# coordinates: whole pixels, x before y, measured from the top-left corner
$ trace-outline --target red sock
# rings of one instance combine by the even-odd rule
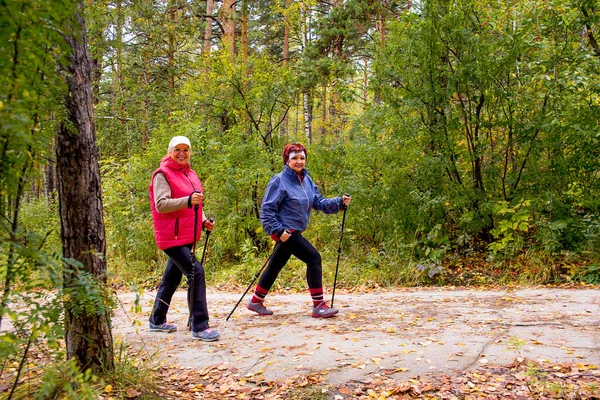
[[[265,298],[269,291],[257,285],[253,296],[251,301],[254,303],[263,303]]]
[[[309,289],[313,302],[313,307],[317,307],[318,305],[324,301],[323,289],[322,288],[318,288],[312,289],[313,288]]]

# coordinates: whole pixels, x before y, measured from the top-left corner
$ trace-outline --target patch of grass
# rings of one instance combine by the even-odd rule
[[[151,400],[162,398],[154,371],[153,361],[157,358],[152,355],[147,354],[144,350],[131,351],[125,343],[118,341],[115,346],[115,365],[114,369],[103,374],[103,386],[99,385],[96,386],[96,391],[112,397],[121,398],[134,398]]]

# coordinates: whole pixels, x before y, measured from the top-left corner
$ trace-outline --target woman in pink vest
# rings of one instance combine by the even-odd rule
[[[168,323],[166,317],[172,297],[180,283],[184,274],[188,280],[188,301],[191,311],[190,327],[192,338],[205,341],[213,341],[219,338],[219,333],[209,328],[209,317],[206,299],[205,276],[203,266],[192,255],[195,227],[197,235],[196,241],[200,241],[200,234],[203,228],[211,232],[215,224],[207,219],[202,209],[204,195],[201,182],[196,172],[192,170],[189,162],[192,151],[189,139],[183,136],[175,136],[170,141],[167,155],[160,161],[160,166],[153,174],[149,190],[153,221],[155,239],[158,247],[166,253],[169,258],[156,297],[149,323],[149,331],[173,332],[177,330],[176,326]],[[192,271],[196,272],[192,280]],[[200,218],[195,218],[197,212]],[[193,227],[196,220],[197,226]],[[197,205],[198,211],[194,210]]]

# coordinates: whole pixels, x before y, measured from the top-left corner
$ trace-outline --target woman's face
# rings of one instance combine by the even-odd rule
[[[176,162],[181,165],[188,164],[190,159],[191,151],[189,146],[185,144],[179,144],[169,151],[170,157]]]
[[[304,168],[306,163],[306,158],[304,154],[305,153],[296,153],[288,162],[288,166],[297,173],[301,173]]]

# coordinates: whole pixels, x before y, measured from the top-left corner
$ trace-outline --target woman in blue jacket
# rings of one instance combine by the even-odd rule
[[[285,146],[283,153],[284,169],[270,180],[262,203],[260,218],[264,231],[281,244],[271,258],[255,289],[254,294],[246,308],[261,315],[270,315],[274,313],[264,306],[264,300],[280,272],[292,255],[307,264],[306,276],[313,303],[312,318],[328,318],[338,313],[337,309],[329,307],[324,300],[322,281],[322,263],[320,254],[302,234],[308,224],[311,209],[320,210],[328,214],[337,213],[343,205],[348,206],[352,200],[349,196],[324,198],[305,169],[307,150],[302,144],[292,143]]]

